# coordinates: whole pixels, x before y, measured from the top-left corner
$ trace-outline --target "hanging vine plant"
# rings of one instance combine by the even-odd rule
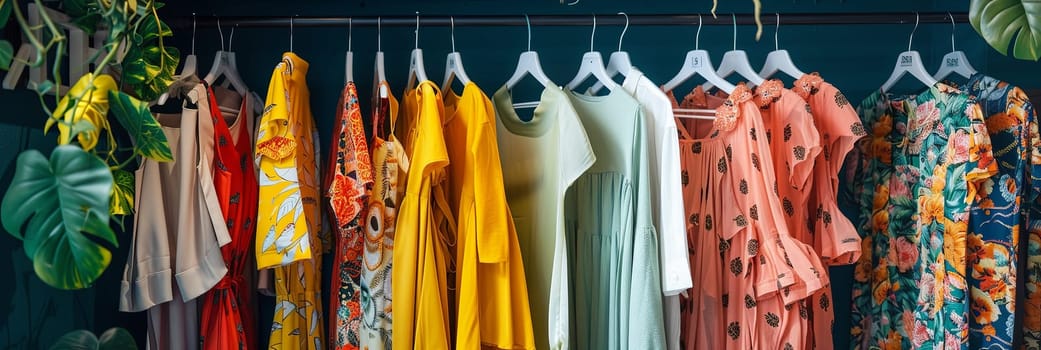
[[[75,84],[63,95],[55,88],[62,85],[61,62],[66,53],[67,37],[47,13],[41,0],[33,0],[43,25],[45,43],[34,35],[21,7],[13,0],[0,0],[0,28],[13,14],[28,44],[38,53],[27,64],[35,67],[51,60],[53,81],[38,82],[35,88],[41,107],[50,116],[44,123],[45,132],[58,129],[57,147],[48,157],[37,150],[26,150],[18,156],[13,180],[0,204],[0,218],[6,231],[23,242],[23,250],[33,263],[36,274],[47,284],[59,289],[79,289],[89,287],[109,265],[111,258],[110,246],[118,246],[119,241],[112,227],[112,219],[131,214],[133,207],[133,173],[125,169],[139,157],[147,157],[161,162],[172,161],[172,154],[163,132],[144,102],[158,97],[173,80],[179,54],[176,48],[165,45],[164,38],[172,36],[171,29],[159,18],[157,10],[164,4],[148,0],[63,0],[59,8],[71,17],[76,26],[91,34],[99,30],[108,31],[103,47],[89,63],[101,58],[94,71],[76,78]],[[114,118],[133,140],[133,145],[120,145],[111,128],[110,118]],[[0,68],[7,70],[12,60],[13,46],[4,39],[0,44]],[[52,92],[55,109],[51,110],[47,102]],[[111,70],[119,73],[120,81],[105,72]]]
[[[1041,56],[1041,0],[971,0],[970,4],[969,15],[970,22],[976,31],[995,49],[1003,55],[1010,55],[1019,59],[1037,61]]]

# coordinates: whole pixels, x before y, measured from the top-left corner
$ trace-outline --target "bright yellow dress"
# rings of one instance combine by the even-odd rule
[[[455,286],[458,294],[455,349],[535,349],[534,336],[525,275],[518,238],[506,199],[496,133],[495,111],[490,99],[472,82],[465,85],[461,97],[450,91],[445,93],[445,138],[450,159],[448,200],[458,224],[458,242],[455,253],[458,270]]]
[[[276,305],[270,338],[270,349],[319,349],[324,348],[320,292],[321,242],[318,237],[321,226],[318,202],[318,176],[316,159],[317,131],[309,105],[309,93],[305,78],[308,68],[308,63],[292,53],[284,53],[282,61],[275,67],[270,83],[257,138],[256,161],[260,169],[259,205],[257,223],[257,262],[259,268],[274,267],[276,298]]]
[[[450,336],[448,276],[454,242],[453,224],[444,195],[445,169],[449,162],[442,127],[443,108],[438,88],[432,82],[424,81],[416,89],[407,91],[403,99],[398,125],[409,125],[410,129],[396,129],[405,133],[404,141],[405,151],[410,162],[405,185],[405,193],[398,215],[394,245],[392,275],[393,343],[394,349],[450,349]]]

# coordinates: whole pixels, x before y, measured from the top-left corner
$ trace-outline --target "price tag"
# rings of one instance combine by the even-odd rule
[[[945,60],[945,63],[947,67],[955,67],[960,66],[960,62],[959,58],[954,57],[950,57]]]

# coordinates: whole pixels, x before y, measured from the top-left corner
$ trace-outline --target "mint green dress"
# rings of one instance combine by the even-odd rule
[[[665,349],[665,340],[659,260],[659,239],[653,223],[650,178],[651,144],[647,136],[649,121],[642,113],[638,101],[619,88],[604,96],[590,96],[567,92],[593,147],[596,161],[565,194],[566,241],[568,252],[571,326],[571,344],[573,349]]]

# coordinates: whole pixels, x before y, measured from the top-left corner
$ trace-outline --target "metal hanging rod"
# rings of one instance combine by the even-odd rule
[[[921,23],[951,23],[951,15],[956,23],[968,23],[967,12],[952,12],[950,17],[947,12],[899,13],[801,13],[781,14],[781,25],[887,24],[913,24],[919,15]],[[248,27],[289,27],[292,19],[293,26],[308,27],[347,27],[349,19],[354,26],[376,26],[379,18],[382,26],[416,26],[416,15],[375,17],[370,16],[358,17],[300,16],[289,17],[259,16],[219,16],[221,25]],[[451,16],[456,26],[526,26],[524,15],[464,15],[456,16],[434,15],[420,15],[420,24],[425,27],[434,26],[449,26]],[[698,23],[699,14],[629,14],[629,24],[634,25],[690,25]],[[592,26],[592,14],[584,15],[530,15],[531,26]],[[733,20],[729,14],[718,13],[715,19],[709,14],[701,14],[705,25],[730,25],[735,22],[740,25],[754,25],[754,14],[737,14]],[[611,14],[596,14],[598,25],[625,25],[623,15]],[[193,21],[192,16],[170,18],[170,26],[181,28],[191,28]],[[215,27],[218,16],[197,16],[197,26]],[[774,25],[777,20],[767,12],[760,16],[764,25]]]

